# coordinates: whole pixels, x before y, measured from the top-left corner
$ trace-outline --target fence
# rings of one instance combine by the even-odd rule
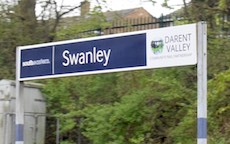
[[[165,27],[173,26],[176,19],[177,20],[183,20],[183,18],[181,17],[177,17],[173,18],[170,16],[163,16],[158,19],[153,17],[146,17],[135,19],[136,18],[130,19],[124,19],[120,20],[112,21],[110,26],[102,29],[103,28],[89,30],[80,32],[76,34],[77,39],[78,38],[82,38],[91,36],[95,36],[113,34],[127,32],[143,30],[152,29],[158,28]]]

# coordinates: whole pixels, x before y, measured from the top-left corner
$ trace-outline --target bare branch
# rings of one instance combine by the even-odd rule
[[[64,15],[69,13],[81,7],[81,5],[77,5],[79,6],[76,6],[64,12],[59,15],[61,17]]]

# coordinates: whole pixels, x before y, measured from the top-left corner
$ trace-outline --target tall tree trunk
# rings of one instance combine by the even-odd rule
[[[184,14],[189,20],[190,22],[189,12],[188,11],[188,7],[186,1],[187,0],[183,0],[184,10]]]
[[[19,13],[22,19],[21,19],[23,23],[23,31],[26,36],[30,36],[30,38],[34,38],[36,31],[36,27],[37,23],[36,16],[35,12],[36,0],[20,0],[19,3]]]

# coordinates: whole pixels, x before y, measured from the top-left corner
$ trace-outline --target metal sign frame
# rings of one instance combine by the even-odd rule
[[[83,75],[105,73],[114,72],[135,70],[168,67],[190,65],[195,65],[197,62],[197,24],[187,24],[178,26],[155,29],[124,33],[80,39],[55,42],[18,47],[19,51],[18,56],[19,65],[17,71],[19,80],[22,81],[39,79],[52,78]]]
[[[206,22],[199,22],[198,25],[198,55],[197,74],[197,144],[207,144],[207,26]]]
[[[197,113],[197,144],[207,144],[207,26],[206,22],[200,22],[196,24],[196,31],[197,29],[196,36],[197,57]],[[15,109],[16,115],[16,137],[15,144],[24,144],[24,135],[23,137],[24,129],[24,111],[23,88],[23,81],[27,80],[31,80],[31,78],[21,78],[20,76],[21,60],[21,51],[18,47],[16,53],[16,111]],[[124,68],[117,70],[115,69],[111,70],[107,70],[99,72],[100,73],[104,73],[122,71],[136,70],[141,69],[153,68],[157,68],[160,66],[149,66],[151,67]],[[118,35],[113,35],[111,36],[103,36],[99,38],[93,38],[96,39],[104,38],[108,37],[110,38]],[[132,32],[128,34],[131,34],[143,33],[144,32],[142,31],[139,32]],[[98,72],[94,72],[90,71],[92,72],[87,72],[84,74],[94,74]],[[55,76],[48,77],[44,76],[46,77],[39,77],[42,78],[54,78]],[[196,64],[196,63],[192,62],[191,61],[188,65]],[[173,64],[164,66],[165,67],[174,66]],[[72,76],[77,74],[71,74],[67,76]],[[76,75],[84,75],[80,73]],[[122,35],[128,35],[126,34],[119,34]],[[38,46],[42,46],[44,44],[42,44]],[[181,64],[183,65],[181,66],[186,65],[187,64]],[[176,66],[180,66],[181,65],[174,65]],[[28,47],[24,47],[25,49]],[[72,41],[67,41],[70,42]]]

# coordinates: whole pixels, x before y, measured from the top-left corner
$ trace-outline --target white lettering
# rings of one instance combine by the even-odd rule
[[[69,55],[69,60],[71,65],[77,64],[78,63],[78,59],[79,55],[78,54],[76,55]]]
[[[37,60],[30,60],[22,62],[22,66],[24,67],[29,66],[39,65],[50,64],[50,60],[48,59],[41,59]]]
[[[103,53],[100,49],[97,53],[97,60],[98,62],[102,62],[103,60],[103,56],[104,58]]]
[[[85,55],[82,51],[79,55],[80,55],[79,60],[78,58],[79,64],[85,64]]]
[[[64,67],[65,66],[68,66],[69,64],[69,58],[65,55],[70,53],[69,52],[68,50],[65,50],[62,55],[63,55],[63,58],[67,61],[62,63]]]
[[[87,64],[90,63],[103,63],[103,66],[107,66],[108,65],[111,53],[111,49],[105,50],[97,50],[97,48],[95,47],[93,47],[92,51],[83,52],[77,53],[71,53],[67,50],[63,51],[62,55],[64,59],[63,63],[62,61],[63,66],[76,65],[80,64],[81,65]]]
[[[86,63],[89,63],[89,59],[91,64],[92,62],[93,64],[93,56],[92,52],[88,51],[90,52],[86,52]]]
[[[111,50],[110,48],[108,51],[108,53],[105,52],[107,51],[102,51],[104,52],[105,60],[105,64],[104,62],[103,66],[107,66],[107,65],[109,61]]]

